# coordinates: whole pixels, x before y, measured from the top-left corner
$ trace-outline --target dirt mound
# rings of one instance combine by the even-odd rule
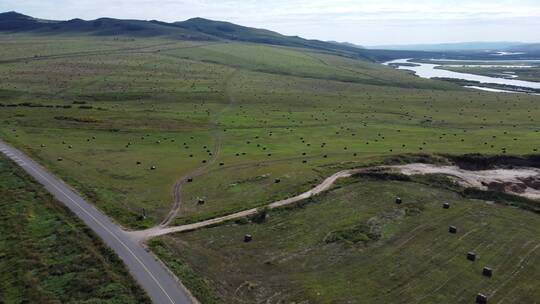
[[[507,169],[512,169],[515,167],[525,167],[540,168],[540,155],[532,155],[520,157],[521,156],[508,156],[502,155],[492,156],[488,156],[480,154],[465,154],[467,155],[455,156],[445,156],[449,159],[459,167],[459,168],[467,170],[487,170],[500,168]]]
[[[390,167],[402,174],[409,175],[438,174],[443,174],[449,176],[457,181],[462,186],[468,188],[474,188],[482,190],[489,190],[522,196],[531,199],[540,199],[540,168],[530,167],[512,167],[482,170],[470,170],[455,166],[441,166],[418,163],[399,166]]]

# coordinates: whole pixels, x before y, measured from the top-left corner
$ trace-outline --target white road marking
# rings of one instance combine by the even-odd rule
[[[61,193],[81,210],[90,217],[90,218],[107,232],[123,246],[135,259],[152,279],[172,304],[175,304],[175,302],[155,277],[149,270],[146,266],[128,246],[114,233],[109,229],[100,221],[85,209],[77,202],[54,183],[57,181],[52,181],[48,178],[42,174],[36,169],[31,166],[27,167],[35,172],[34,173],[38,175],[46,181],[58,191]],[[12,159],[16,161],[18,160],[27,165],[10,151],[6,149],[2,149],[1,151]]]
[[[117,235],[110,230],[100,221],[91,214],[61,189],[57,186],[45,176],[31,166],[28,167],[33,170],[33,171],[48,182],[55,188],[71,201],[85,213],[90,217],[100,226],[105,230],[119,242],[136,260],[150,276],[156,284],[173,304],[175,303],[158,281],[148,269],[146,266],[135,254]]]

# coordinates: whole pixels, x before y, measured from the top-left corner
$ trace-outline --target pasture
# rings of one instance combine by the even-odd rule
[[[204,303],[474,303],[477,293],[488,296],[488,303],[521,303],[534,302],[540,295],[538,285],[540,270],[540,228],[538,214],[481,200],[467,199],[450,190],[438,187],[436,181],[424,178],[410,181],[382,180],[358,176],[342,181],[329,192],[293,207],[269,211],[265,217],[226,223],[220,226],[181,234],[165,236],[150,241],[150,246]],[[483,276],[483,267],[492,268],[492,277]],[[476,254],[475,262],[467,259],[469,252]],[[449,233],[449,226],[457,227],[457,234]],[[246,234],[252,235],[252,242],[243,241]],[[404,201],[399,205],[394,202],[397,195]],[[450,209],[443,209],[443,203],[449,203]]]
[[[31,155],[83,193],[101,209],[127,228],[145,228],[159,223],[171,209],[174,184],[184,176],[192,176],[193,181],[182,188],[183,201],[174,224],[181,224],[260,205],[298,193],[339,169],[373,164],[404,154],[460,154],[469,153],[498,154],[533,154],[540,149],[538,96],[494,94],[468,91],[447,82],[425,80],[376,64],[311,50],[232,42],[194,42],[139,38],[102,40],[94,37],[57,36],[53,42],[27,35],[1,37],[10,47],[0,50],[0,136]],[[197,203],[203,197],[205,204]]]

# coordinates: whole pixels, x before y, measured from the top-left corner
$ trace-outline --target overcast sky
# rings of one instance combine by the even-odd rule
[[[243,25],[269,29],[285,34],[325,40],[347,41],[363,45],[401,44],[478,41],[511,41],[540,42],[540,0],[361,0],[0,0],[0,11],[16,11],[36,17],[60,20],[76,18],[91,19],[106,17],[172,21],[179,21],[198,16],[212,19],[229,21]]]

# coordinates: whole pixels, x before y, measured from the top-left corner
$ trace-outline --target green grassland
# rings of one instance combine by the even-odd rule
[[[0,136],[31,155],[83,193],[100,208],[126,227],[141,228],[152,226],[163,219],[171,207],[173,186],[179,179],[197,170],[193,182],[186,185],[182,192],[184,200],[175,223],[180,224],[251,207],[295,194],[339,169],[376,163],[401,154],[420,153],[433,154],[440,153],[529,154],[538,152],[540,142],[538,97],[525,95],[501,95],[464,90],[447,82],[420,79],[384,66],[317,51],[237,42],[194,42],[136,38],[125,39],[58,36],[53,44],[43,47],[45,38],[19,35],[0,39],[10,39],[10,48],[0,51]],[[148,212],[146,220],[137,220],[144,209]],[[197,198],[206,198],[206,205],[197,204]],[[32,58],[42,48],[44,57]],[[17,49],[26,50],[18,55]]]
[[[197,231],[161,237],[150,242],[150,246],[204,303],[473,303],[477,293],[487,294],[490,303],[534,303],[540,296],[538,283],[540,279],[540,220],[537,214],[520,209],[462,197],[458,193],[433,186],[425,179],[414,181],[385,181],[364,177],[352,177],[339,183],[333,190],[294,207],[270,211],[264,221],[239,221]],[[482,275],[483,267],[493,268],[493,277],[489,278]],[[476,252],[478,259],[473,262],[466,259],[467,252]],[[253,235],[253,241],[245,244],[243,240],[245,234]],[[393,200],[397,195],[403,198],[403,204],[397,206]],[[458,234],[449,234],[449,225],[457,226]],[[442,209],[443,203],[450,203],[450,209]]]
[[[1,156],[0,161],[0,219],[0,303],[150,303],[150,301],[129,275],[120,260],[80,221],[13,163]]]

